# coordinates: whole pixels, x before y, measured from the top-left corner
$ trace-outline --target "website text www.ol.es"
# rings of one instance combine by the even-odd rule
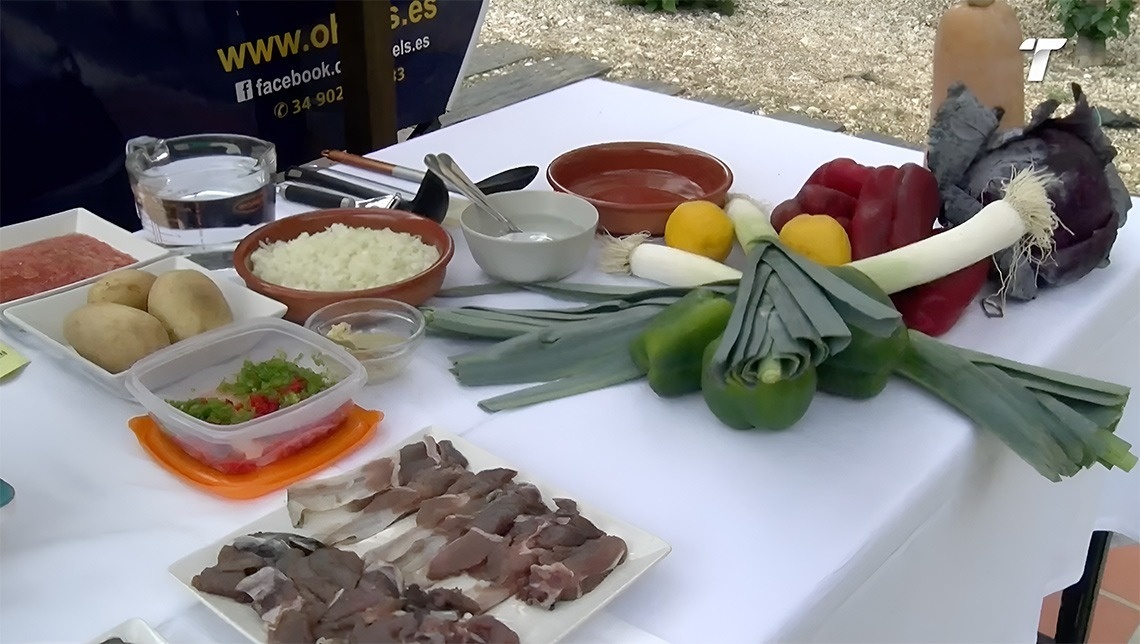
[[[227,73],[244,69],[247,65],[253,66],[338,44],[336,13],[331,13],[326,23],[319,23],[306,30],[302,28],[217,49],[217,55],[222,68]],[[391,6],[391,27],[394,31],[403,26],[433,20],[438,15],[437,0],[413,0],[403,15],[397,6]],[[394,55],[398,56],[403,48],[397,43],[393,48]]]

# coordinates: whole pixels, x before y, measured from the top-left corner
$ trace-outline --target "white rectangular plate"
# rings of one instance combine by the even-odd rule
[[[112,374],[82,357],[71,348],[63,334],[64,320],[69,313],[85,304],[92,284],[85,284],[59,293],[12,307],[2,313],[9,321],[30,334],[46,348],[62,360],[79,364],[82,373],[119,397],[132,399],[125,386],[127,372]],[[235,321],[284,316],[287,308],[284,304],[248,289],[245,285],[212,272],[182,256],[173,256],[139,268],[156,275],[172,270],[196,270],[209,276],[219,287],[230,306]]]
[[[563,491],[544,484],[526,472],[519,471],[516,480],[532,483],[540,490],[549,504],[555,496],[576,500],[581,514],[605,532],[622,538],[628,546],[628,559],[615,569],[596,589],[576,600],[559,603],[552,611],[530,606],[512,598],[488,612],[515,630],[523,643],[543,644],[561,639],[603,607],[671,551],[671,547],[660,538],[598,510]],[[250,607],[224,597],[198,592],[191,584],[192,578],[203,570],[216,564],[219,551],[236,537],[258,531],[290,532],[314,537],[310,531],[292,527],[286,507],[282,508],[185,557],[172,565],[168,570],[199,599],[253,642],[267,642],[268,632],[260,616]],[[416,442],[429,434],[438,441],[449,440],[468,460],[471,471],[493,468],[513,468],[510,464],[457,436],[427,427],[384,455],[393,455],[404,445]],[[368,540],[374,544],[384,543],[382,537]]]
[[[0,228],[0,252],[38,241],[71,233],[87,234],[136,259],[136,263],[121,268],[137,268],[169,255],[170,251],[111,223],[82,208],[77,208],[44,217]],[[100,275],[33,295],[0,304],[0,313],[10,307],[35,300],[97,281],[104,274]]]
[[[90,644],[100,644],[105,641],[116,637],[130,644],[167,644],[166,640],[144,621],[136,618],[123,623],[99,637],[91,641]]]

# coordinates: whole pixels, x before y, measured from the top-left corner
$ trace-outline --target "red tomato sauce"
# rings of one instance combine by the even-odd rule
[[[99,275],[112,270],[134,264],[136,259],[91,236],[80,233],[70,233],[27,244],[0,252],[0,303],[6,302],[37,294]]]

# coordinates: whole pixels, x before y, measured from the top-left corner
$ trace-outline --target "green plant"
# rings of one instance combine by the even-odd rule
[[[643,6],[649,12],[661,10],[671,13],[686,9],[693,10],[709,9],[725,15],[733,15],[735,8],[735,0],[618,0],[619,4]],[[1123,0],[1130,3],[1132,0]]]
[[[1064,30],[1064,35],[1070,38],[1076,36],[1096,41],[1104,41],[1117,36],[1126,37],[1130,34],[1129,17],[1136,4],[1134,0],[1105,0],[1101,3],[1085,0],[1049,0],[1057,11],[1057,17]]]

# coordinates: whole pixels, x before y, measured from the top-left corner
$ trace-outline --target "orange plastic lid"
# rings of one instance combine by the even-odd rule
[[[311,475],[356,450],[369,440],[384,416],[382,412],[364,409],[354,405],[341,425],[326,437],[306,448],[253,472],[238,474],[227,474],[216,470],[189,455],[163,432],[149,415],[134,417],[127,423],[146,452],[163,467],[187,483],[215,495],[234,500],[246,500],[256,498],[284,488]]]

